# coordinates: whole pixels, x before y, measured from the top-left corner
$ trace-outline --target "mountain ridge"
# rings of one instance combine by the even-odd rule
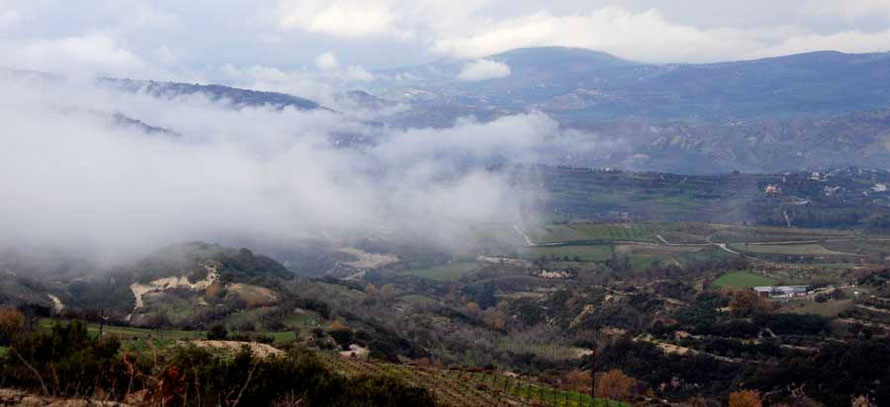
[[[193,84],[178,82],[160,82],[149,80],[138,80],[103,77],[97,80],[100,85],[104,85],[131,92],[144,92],[157,97],[174,97],[184,95],[203,94],[213,101],[225,100],[230,102],[236,108],[251,106],[262,106],[267,105],[279,109],[291,107],[301,110],[314,110],[318,109],[329,110],[316,102],[296,96],[284,93],[246,89],[217,84]]]

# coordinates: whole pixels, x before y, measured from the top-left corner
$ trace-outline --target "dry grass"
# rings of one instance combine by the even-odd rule
[[[236,352],[241,350],[244,346],[248,346],[252,353],[257,357],[264,358],[269,356],[282,354],[282,351],[270,345],[261,343],[253,342],[225,341],[217,340],[198,340],[194,341],[190,341],[190,343],[203,348],[210,348]]]

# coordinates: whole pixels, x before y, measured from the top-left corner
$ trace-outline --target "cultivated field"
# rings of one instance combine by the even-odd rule
[[[429,389],[440,405],[457,407],[468,406],[503,406],[518,405],[568,407],[624,407],[628,404],[606,399],[594,399],[588,394],[562,389],[553,388],[523,377],[492,371],[452,369],[366,361],[355,358],[344,358],[332,356],[327,360],[335,370],[350,376],[356,376],[366,374],[386,374],[400,378],[411,384]]]
[[[738,289],[754,287],[755,286],[767,286],[776,284],[777,280],[773,278],[750,272],[731,272],[729,273],[725,273],[716,279],[712,284],[717,287]]]

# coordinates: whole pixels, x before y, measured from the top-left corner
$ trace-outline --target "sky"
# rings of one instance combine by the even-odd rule
[[[310,96],[334,88],[371,80],[375,69],[425,63],[442,59],[474,59],[513,48],[550,45],[596,49],[641,62],[705,62],[755,58],[826,49],[848,52],[873,52],[890,50],[890,0],[758,0],[736,1],[690,0],[635,0],[613,1],[589,0],[336,0],[0,0],[0,65],[77,75],[107,75],[149,79],[221,83],[252,87],[269,87]]]

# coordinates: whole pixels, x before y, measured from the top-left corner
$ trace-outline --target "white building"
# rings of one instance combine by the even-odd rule
[[[762,297],[769,298],[790,298],[806,296],[810,291],[810,286],[806,285],[793,285],[791,286],[759,286],[751,288],[755,291]]]

